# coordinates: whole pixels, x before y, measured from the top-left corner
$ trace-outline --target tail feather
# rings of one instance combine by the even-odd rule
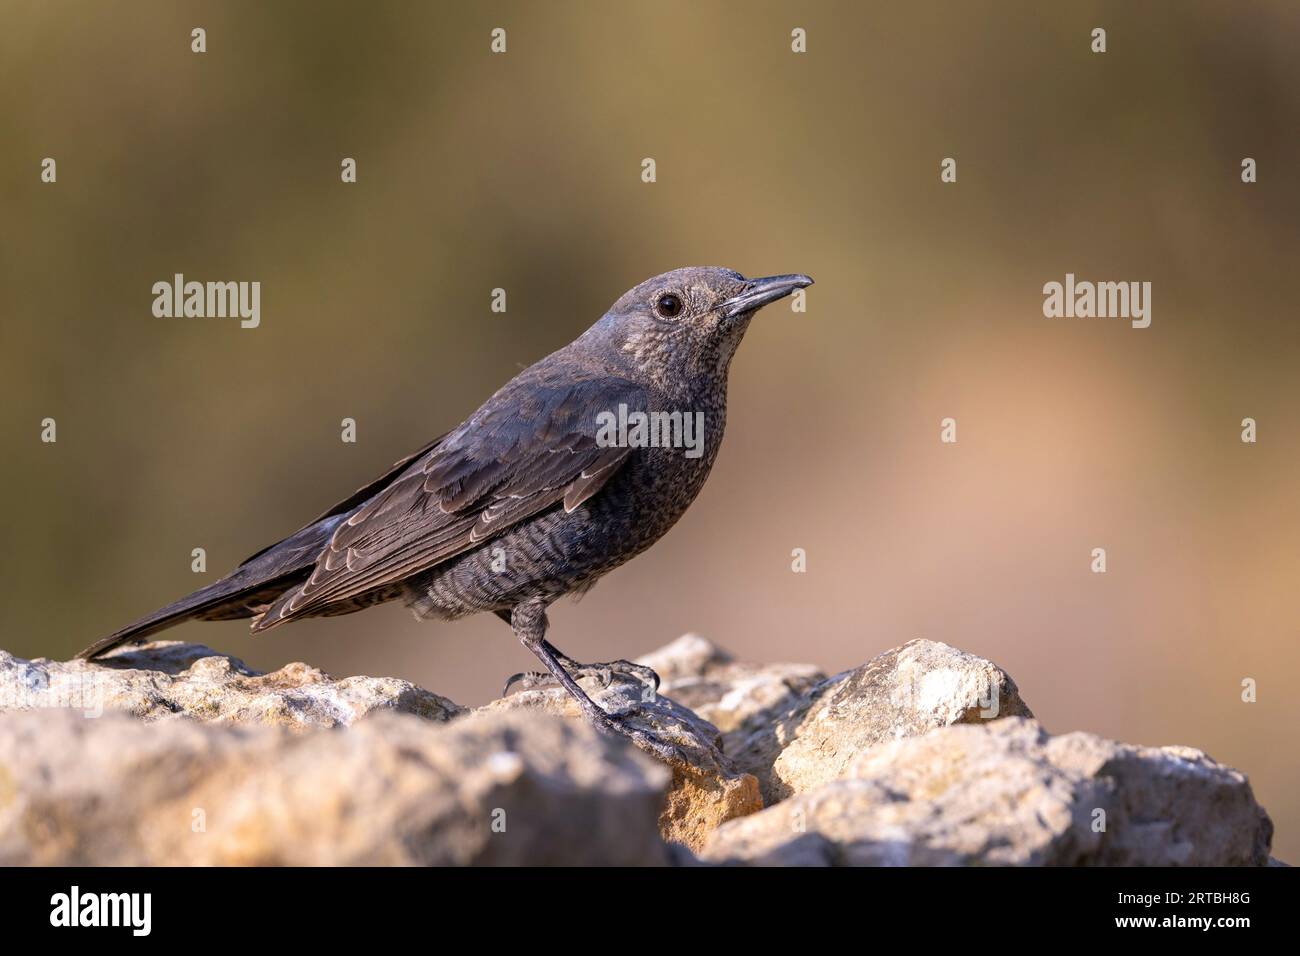
[[[254,617],[287,590],[305,581],[331,534],[347,514],[339,514],[317,521],[249,559],[230,574],[93,643],[78,654],[77,658],[92,659],[122,644],[141,641],[152,634],[192,619],[219,620]]]
[[[261,580],[250,583],[239,579],[246,577],[237,573],[198,590],[95,642],[77,654],[77,658],[92,659],[123,644],[141,641],[153,634],[191,619],[224,620],[255,616],[259,605],[264,605],[284,591],[305,579],[307,572],[303,571],[272,582]]]

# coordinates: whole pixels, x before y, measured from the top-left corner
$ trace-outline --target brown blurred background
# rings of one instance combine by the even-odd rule
[[[945,641],[1006,666],[1049,730],[1084,729],[1136,743],[1193,745],[1247,772],[1278,826],[1275,855],[1300,859],[1296,745],[1300,716],[1300,394],[1296,296],[1300,177],[1300,7],[1293,3],[525,3],[521,4],[166,2],[107,4],[4,0],[0,5],[0,288],[4,442],[0,646],[23,656],[62,656],[224,572],[462,418],[512,374],[575,336],[640,279],[685,264],[719,264],[753,275],[804,270],[816,278],[804,316],[778,305],[757,317],[733,368],[729,433],[710,484],[679,526],[653,550],[552,615],[554,641],[580,660],[632,656],[694,630],[747,657],[847,668],[914,637]],[[166,636],[205,642],[266,669],[301,658],[337,674],[394,674],[472,704],[533,661],[495,617],[423,625],[393,604],[352,617],[304,622],[252,641],[242,624],[190,624]],[[197,280],[261,280],[262,327],[243,331],[234,320],[153,318],[151,285],[178,272]],[[1152,327],[1105,319],[1044,319],[1041,287],[1071,271],[1083,279],[1152,281]],[[489,54],[489,30],[507,28],[508,53]],[[939,421],[957,418],[959,443],[940,444]],[[1090,573],[1091,548],[1108,549],[1109,573]],[[958,183],[940,183],[940,159],[958,159]],[[1108,53],[1089,52],[1092,27],[1108,29]],[[58,420],[58,444],[38,441],[43,417]],[[344,156],[358,159],[358,184],[339,182]],[[1244,416],[1259,421],[1258,444],[1238,440]],[[489,312],[490,289],[507,289],[509,312]],[[358,420],[357,444],[339,441],[341,418]],[[794,26],[808,30],[808,54],[789,51]],[[207,548],[209,573],[190,572],[193,547]],[[208,53],[189,52],[194,26],[207,28]],[[1259,161],[1258,184],[1239,181],[1245,156]],[[57,158],[58,184],[39,182],[45,156]],[[658,183],[640,182],[641,158],[657,159]],[[1244,677],[1258,680],[1258,703],[1240,701]],[[794,547],[807,549],[808,573],[791,573]]]

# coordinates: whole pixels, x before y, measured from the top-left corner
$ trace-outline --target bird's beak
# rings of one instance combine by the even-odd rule
[[[813,279],[806,275],[798,274],[765,277],[749,280],[741,293],[719,304],[717,308],[722,315],[728,318],[753,311],[789,295],[797,289],[805,288],[813,284]]]

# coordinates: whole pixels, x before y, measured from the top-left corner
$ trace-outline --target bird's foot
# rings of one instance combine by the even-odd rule
[[[594,712],[583,708],[591,722],[602,732],[629,740],[638,748],[671,766],[690,769],[690,763],[680,748],[655,736],[643,729],[632,725],[630,718],[638,713],[638,707],[615,714],[609,714],[593,704]]]
[[[607,689],[617,675],[628,675],[642,685],[642,701],[650,701],[654,699],[660,684],[660,678],[653,669],[625,660],[588,664],[581,664],[565,657],[560,664],[575,681],[589,676],[595,679],[602,690]],[[519,684],[521,689],[528,690],[546,686],[556,686],[560,682],[548,672],[531,671],[518,673],[507,679],[501,696],[507,696],[514,685]]]
[[[634,702],[623,710],[611,713],[604,709],[580,689],[570,692],[579,705],[585,717],[603,733],[629,740],[637,747],[671,766],[690,768],[690,763],[681,749],[658,738],[641,727],[635,726],[632,719],[641,712],[640,702]],[[614,662],[585,665],[566,659],[562,667],[575,681],[587,676],[593,676],[604,690],[618,677],[630,677],[643,687],[641,702],[654,701],[660,678],[652,669],[623,660]],[[516,674],[507,680],[502,696],[506,696],[515,685],[525,690],[562,685],[551,673],[534,671]]]

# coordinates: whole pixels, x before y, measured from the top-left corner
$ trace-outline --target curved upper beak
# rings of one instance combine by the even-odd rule
[[[749,280],[741,293],[719,304],[718,309],[724,317],[733,317],[747,312],[751,312],[791,294],[797,289],[805,288],[813,284],[813,278],[802,274],[791,274],[766,277]]]

